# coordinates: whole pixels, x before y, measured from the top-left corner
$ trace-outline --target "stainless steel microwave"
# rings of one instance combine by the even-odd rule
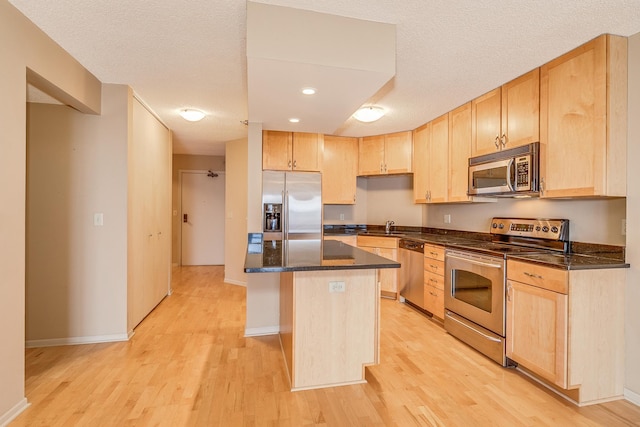
[[[512,197],[525,196],[539,196],[539,141],[527,145],[470,158],[468,172],[469,183],[467,195]]]

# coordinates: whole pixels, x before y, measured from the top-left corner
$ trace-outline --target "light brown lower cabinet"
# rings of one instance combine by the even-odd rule
[[[435,245],[430,245],[424,244],[424,309],[440,320],[444,320],[444,247]]]
[[[587,405],[622,398],[624,383],[624,290],[626,269],[565,270],[556,269],[520,261],[508,260],[506,352],[508,358],[518,363],[518,368],[551,387],[580,405]]]
[[[357,247],[357,236],[355,235],[329,235],[325,234],[324,236],[324,240],[333,240],[338,241],[351,246]]]
[[[364,250],[394,261],[398,261],[398,247],[399,239],[391,237],[369,236],[357,236],[357,247]],[[380,285],[381,292],[381,296],[389,298],[397,299],[398,291],[398,281],[399,269],[378,269],[377,272],[377,278]]]

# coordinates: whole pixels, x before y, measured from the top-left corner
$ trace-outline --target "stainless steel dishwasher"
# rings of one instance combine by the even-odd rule
[[[399,291],[400,295],[405,301],[424,310],[424,285],[423,281],[424,269],[424,244],[418,241],[404,238],[399,241],[399,257],[401,264]]]

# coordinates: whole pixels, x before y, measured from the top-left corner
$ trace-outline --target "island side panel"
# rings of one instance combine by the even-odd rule
[[[293,317],[294,313],[293,298],[293,272],[283,272],[280,276],[280,330],[279,334],[290,383],[292,386],[294,381],[293,374],[293,368],[294,364],[293,353]]]
[[[314,388],[365,382],[364,366],[378,363],[379,326],[379,301],[380,291],[374,268],[353,270],[307,271],[295,272],[293,282],[293,314],[294,318],[293,331],[293,389]],[[344,292],[330,292],[330,282],[344,282]]]

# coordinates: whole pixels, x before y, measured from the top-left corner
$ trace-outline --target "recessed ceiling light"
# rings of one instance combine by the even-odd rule
[[[366,123],[375,121],[381,118],[385,114],[385,110],[381,107],[377,106],[367,106],[361,108],[354,113],[353,117],[358,120]]]
[[[306,95],[312,95],[316,93],[316,89],[309,87],[302,89],[302,93]]]
[[[189,121],[194,122],[202,120],[205,116],[206,114],[202,111],[195,109],[184,109],[180,111],[180,115],[186,120]]]
[[[299,123],[300,119],[298,118],[291,118],[290,117],[289,122],[294,123]]]

